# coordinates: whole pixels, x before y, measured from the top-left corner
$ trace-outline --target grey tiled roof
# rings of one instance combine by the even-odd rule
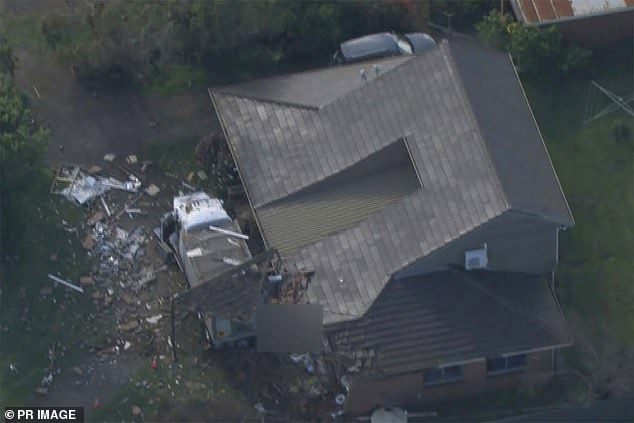
[[[525,179],[510,185],[499,179],[515,177],[511,172],[500,172],[488,144],[483,140],[483,123],[478,120],[448,43],[444,42],[437,48],[415,57],[390,59],[382,62],[383,69],[376,78],[369,62],[281,77],[212,91],[211,95],[256,215],[270,204],[299,192],[349,168],[398,139],[405,138],[422,187],[329,236],[284,254],[285,262],[316,272],[307,294],[309,302],[323,304],[325,324],[361,317],[380,293],[394,272],[441,247],[502,213],[510,207],[504,188],[532,182]],[[566,223],[570,220],[568,210],[548,209],[548,217]],[[558,188],[554,174],[547,174],[542,181]],[[369,82],[363,82],[358,74],[365,67]],[[524,101],[518,112],[531,115]],[[548,160],[544,153],[528,159]],[[490,70],[504,72],[513,72],[511,67]],[[540,207],[531,207],[530,212],[539,212]],[[264,239],[269,241],[265,222]],[[540,139],[530,139],[526,142],[539,143]],[[529,197],[522,204],[534,202]],[[511,89],[520,90],[518,83]],[[516,102],[524,99],[514,96]]]
[[[403,373],[474,359],[555,346],[569,345],[571,341],[565,322],[547,281],[543,277],[509,272],[466,271],[449,270],[391,282],[380,295],[364,317],[353,322],[343,322],[330,327],[327,335],[338,353],[363,358],[361,373],[368,376],[379,376]]]

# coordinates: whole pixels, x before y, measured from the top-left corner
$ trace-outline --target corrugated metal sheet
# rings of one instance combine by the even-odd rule
[[[634,6],[634,0],[512,0],[514,8],[519,11],[519,17],[526,23],[530,24],[534,23],[536,24],[555,21],[568,18],[589,16],[621,10]]]
[[[590,15],[611,11],[613,10],[627,7],[625,0],[570,0],[571,7],[575,16]]]

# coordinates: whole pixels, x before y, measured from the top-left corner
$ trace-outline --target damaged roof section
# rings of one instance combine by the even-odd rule
[[[340,323],[328,329],[328,336],[335,350],[349,357],[357,371],[369,376],[394,375],[473,359],[571,344],[564,318],[548,283],[543,277],[511,272],[470,271],[449,270],[427,274],[390,283],[364,317],[356,321]]]

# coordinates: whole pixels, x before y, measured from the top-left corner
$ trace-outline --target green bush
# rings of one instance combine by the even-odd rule
[[[512,21],[509,15],[502,16],[497,10],[493,10],[475,26],[483,42],[493,47],[507,50],[513,58],[519,72],[526,73],[535,76],[566,74],[581,68],[591,56],[591,51],[564,42],[561,35],[555,26],[540,27],[521,25]]]

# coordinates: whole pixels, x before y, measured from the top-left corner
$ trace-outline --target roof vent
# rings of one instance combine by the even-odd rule
[[[361,79],[365,82],[367,82],[367,78],[366,73],[364,68],[362,68],[360,69],[360,73]]]
[[[488,266],[487,245],[485,242],[483,248],[479,249],[469,250],[465,251],[465,268],[467,271],[477,269],[484,269]]]

